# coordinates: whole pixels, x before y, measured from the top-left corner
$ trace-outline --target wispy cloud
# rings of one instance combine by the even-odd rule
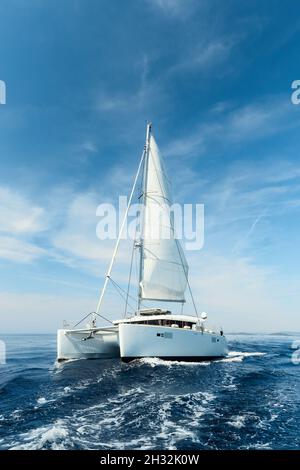
[[[257,225],[262,219],[262,218],[266,216],[267,211],[265,209],[259,216],[255,218],[245,235],[243,235],[233,248],[232,252],[235,256],[239,253],[241,249],[245,247],[255,229]]]
[[[12,190],[11,188],[2,186],[0,189],[0,231],[5,233],[10,232],[22,234],[28,234],[40,232],[47,228],[47,217],[43,208],[38,206],[32,202],[18,190]]]
[[[16,238],[12,236],[0,236],[0,259],[4,259],[10,261],[18,263],[29,263],[38,259],[46,254],[46,251],[35,244]]]
[[[213,41],[202,47],[194,54],[193,61],[195,65],[204,66],[206,67],[213,63],[219,62],[217,63],[223,62],[227,59],[232,47],[232,43],[228,40],[223,40],[220,39]]]
[[[110,253],[97,238],[96,233],[96,223],[97,225],[96,209],[99,203],[99,196],[94,193],[88,193],[75,195],[70,205],[66,208],[65,219],[61,227],[53,236],[52,241],[53,245],[59,252],[64,253],[72,257],[74,261],[79,260],[88,260],[90,263],[95,261],[97,262],[104,261],[108,262]]]
[[[149,80],[150,62],[151,62],[150,57],[146,54],[142,54],[136,61],[135,66],[137,70],[137,80],[135,80],[136,85],[125,91],[110,91],[105,85],[100,84],[96,95],[94,107],[100,113],[112,113],[116,112],[121,113],[125,113],[127,117],[131,114],[135,114],[135,120],[139,117],[140,113],[147,111],[148,116],[155,106],[160,108],[166,100],[166,94],[162,77],[158,80],[153,79]]]
[[[95,143],[89,140],[87,140],[83,142],[80,147],[81,149],[88,152],[95,153],[97,152],[97,147]]]
[[[225,73],[224,64],[228,61],[236,40],[229,37],[217,37],[212,39],[204,39],[198,44],[194,45],[192,49],[184,52],[186,53],[182,57],[177,59],[176,63],[174,64],[167,70],[165,78],[169,79],[179,74],[185,74],[197,70],[201,72],[201,76],[211,74],[213,67],[223,66],[222,72],[218,72],[219,75]]]
[[[150,8],[158,10],[166,15],[171,15],[177,18],[183,19],[190,15],[194,11],[195,5],[195,0],[148,0]]]
[[[227,174],[213,184],[205,180],[201,181],[201,193],[206,207],[206,222],[208,233],[208,245],[199,253],[188,254],[191,270],[191,283],[200,308],[213,314],[214,322],[233,330],[246,328],[254,330],[272,330],[272,325],[258,321],[264,311],[271,311],[278,315],[281,308],[284,308],[285,284],[278,289],[277,273],[275,268],[263,266],[253,254],[249,256],[249,246],[261,221],[267,217],[264,208],[268,208],[267,219],[272,220],[273,213],[269,209],[270,205],[275,205],[277,209],[285,202],[286,197],[297,197],[298,179],[300,175],[297,166],[285,160],[274,165],[270,173],[247,162],[242,166],[231,166]],[[34,261],[41,257],[49,258],[81,272],[87,272],[101,279],[109,262],[114,242],[103,242],[96,238],[96,208],[99,202],[109,202],[103,199],[106,189],[102,195],[92,191],[84,193],[68,193],[67,199],[62,191],[56,193],[56,206],[60,207],[59,224],[54,230],[42,231],[47,240],[47,250],[33,240],[19,239],[12,232],[0,238],[0,258],[24,264]],[[79,316],[93,307],[95,300],[89,299],[80,303],[74,309],[74,303],[67,298],[54,299],[50,297],[48,306],[57,307],[57,301],[64,310],[66,316]],[[2,299],[3,305],[19,316],[20,302],[34,302],[34,311],[39,309],[43,296],[18,298],[5,295]],[[120,282],[126,282],[128,271],[129,248],[124,245],[120,252],[116,279]],[[124,176],[116,166],[105,183],[108,185],[117,177],[122,188]],[[296,311],[297,289],[291,295],[292,300],[291,314]],[[108,295],[108,307],[114,304],[115,300]],[[277,289],[277,298],[271,297],[275,285]],[[29,201],[28,196],[19,194],[20,199]],[[192,172],[186,176],[193,182],[194,176]],[[227,250],[227,255],[223,253],[226,246],[235,247]],[[119,315],[117,304],[112,311]],[[45,226],[36,224],[36,231]],[[217,254],[222,243],[222,254]],[[292,185],[282,184],[288,180]],[[42,212],[48,212],[46,205]],[[278,320],[275,329],[280,328]],[[281,178],[277,174],[280,168]],[[56,218],[53,212],[50,217]],[[269,233],[265,230],[264,237]],[[250,317],[245,321],[245,315]],[[190,187],[192,194],[194,189]]]
[[[0,310],[6,314],[1,317],[1,330],[7,332],[15,332],[18,324],[18,331],[31,332],[38,332],[42,333],[52,331],[55,323],[57,327],[62,327],[63,319],[72,321],[79,320],[82,316],[90,311],[95,303],[93,296],[83,296],[82,293],[76,297],[76,292],[71,295],[65,295],[34,293],[0,292]],[[28,323],[28,314],[30,314],[31,321]]]
[[[294,320],[288,324],[296,331],[299,327],[298,307],[300,299],[299,291],[293,287],[287,286],[283,279],[279,280],[277,271],[256,264],[251,258],[219,255],[213,252],[207,253],[203,252],[191,259],[191,280],[193,289],[200,309],[209,312],[209,320],[216,326],[225,326],[227,331],[266,331],[271,332],[287,329],[287,318],[281,314],[286,310],[286,294],[290,298],[289,308],[289,318]],[[269,312],[273,312],[270,318]]]
[[[267,158],[258,164],[254,162],[245,162],[237,165],[231,164],[223,176],[217,176],[214,184],[204,186],[201,195],[201,199],[209,210],[206,210],[206,226],[208,230],[216,231],[217,226],[220,231],[226,226],[232,225],[234,240],[244,238],[246,232],[252,234],[253,230],[262,219],[270,220],[279,216],[297,209],[300,195],[300,177],[298,165],[287,160],[276,160],[276,164],[271,158]],[[239,227],[235,226],[239,222]]]
[[[26,194],[6,188],[1,193],[0,218],[1,222],[0,241],[0,259],[16,263],[32,263],[42,258],[63,265],[81,272],[86,272],[98,277],[102,277],[109,263],[116,239],[109,239],[101,240],[97,237],[96,230],[99,219],[96,214],[97,207],[101,203],[115,203],[117,209],[118,198],[113,199],[112,192],[126,194],[126,189],[130,184],[127,172],[122,172],[118,167],[113,167],[102,186],[102,192],[89,191],[83,192],[76,192],[69,189],[53,188],[49,197],[44,203],[44,207],[35,208],[30,202]],[[122,270],[131,250],[131,242],[123,241],[118,254],[118,265],[117,270],[122,277]],[[116,231],[119,225],[118,213],[116,210]]]
[[[193,156],[199,157],[211,144],[231,144],[240,143],[246,141],[254,141],[276,133],[285,131],[288,128],[293,128],[297,126],[300,120],[295,111],[287,102],[277,98],[244,106],[222,113],[217,118],[213,112],[213,118],[198,125],[190,135],[176,139],[164,148],[165,155],[179,156],[183,158]]]
[[[34,236],[39,234],[47,229],[48,225],[48,218],[46,212],[43,207],[38,206],[31,201],[28,197],[18,190],[14,190],[6,186],[7,187],[0,187],[0,258],[19,263],[24,263],[31,262],[39,258],[45,254],[45,250],[34,243],[33,240]]]

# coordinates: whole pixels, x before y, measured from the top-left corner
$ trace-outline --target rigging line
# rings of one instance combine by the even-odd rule
[[[165,167],[164,161],[160,158],[161,164],[161,171],[159,170],[156,171],[158,177],[158,172],[162,174],[168,182],[168,183],[172,188],[172,182],[167,173]],[[159,157],[162,157],[162,156],[159,149],[158,150]],[[150,147],[150,152],[152,155],[153,156],[151,148]],[[158,147],[156,143],[157,149]]]
[[[135,259],[135,263],[134,261],[135,267],[135,278],[136,282],[138,285],[139,287],[139,268],[138,264],[139,264],[138,256],[136,254]],[[138,295],[137,294],[136,303],[136,309],[135,311],[139,310],[138,309],[138,305],[139,301],[138,299]]]
[[[183,269],[186,279],[189,291],[192,301],[195,312],[198,319],[199,319],[199,317],[198,313],[194,299],[191,288],[188,277],[187,273],[183,265]],[[179,255],[182,261],[182,258],[179,245],[178,246],[178,241],[176,238],[175,241],[178,251]]]
[[[134,261],[135,248],[137,233],[137,222],[135,226],[135,231],[132,249],[131,258],[130,268],[128,282],[126,297],[125,307],[124,312],[124,317],[122,318],[125,318],[127,314],[127,310],[128,300],[130,289],[131,280],[133,267]],[[139,193],[143,192],[142,191],[142,182],[140,182]],[[145,162],[145,158],[143,162],[143,166],[142,175],[144,171]],[[138,201],[142,196],[141,194],[138,198]]]
[[[118,236],[111,261],[106,275],[104,283],[98,302],[96,310],[97,314],[99,312],[107,285],[109,279],[111,274],[114,263],[115,258],[117,254],[122,234],[125,224],[131,203],[136,187],[141,168],[144,161],[145,155],[145,149],[144,149],[141,157],[136,175],[134,181],[132,189],[130,194],[128,203],[123,219],[119,232]]]
[[[146,248],[145,251],[152,255],[152,259],[150,256],[149,259],[156,260],[164,262],[168,262],[166,263],[179,266],[182,266],[182,259],[180,263],[175,261],[166,260],[162,258],[160,258],[156,255],[150,249]]]
[[[170,224],[173,231],[174,241],[175,241],[178,252],[182,265],[189,291],[192,301],[195,312],[198,319],[199,319],[198,313],[194,299],[190,285],[188,277],[183,261],[179,244],[177,239],[175,236],[175,231],[174,227],[172,223],[172,218],[170,214],[169,221],[170,219]],[[163,190],[159,176],[158,171],[155,164],[154,158],[152,158],[154,167],[156,172],[158,183],[159,183],[162,194],[164,194]]]
[[[141,205],[141,201],[143,201],[145,197],[144,179],[145,171],[147,156],[147,143],[145,143],[144,148],[145,155],[139,183],[139,189],[138,204]],[[140,258],[139,274],[138,271],[138,260],[136,255],[135,260],[136,277],[137,289],[136,307],[135,312],[138,312],[140,303],[140,297],[141,267],[142,259]],[[137,223],[135,227],[135,233],[134,237],[136,240],[137,226],[139,225],[139,235],[140,240],[139,253],[140,257],[143,256],[142,240],[143,236],[142,219],[142,213],[139,209],[138,215],[138,219]],[[132,262],[134,262],[134,245],[133,247],[132,258]],[[144,218],[144,211],[143,216]],[[129,295],[129,289],[128,292]]]
[[[133,242],[131,257],[130,269],[129,273],[127,291],[126,295],[126,299],[124,313],[123,319],[124,317],[125,319],[127,312],[128,299],[130,288],[131,280],[133,264],[134,259],[135,245],[136,231],[137,231],[135,227],[135,236]]]
[[[72,327],[75,328],[77,327],[75,326],[77,326],[81,323],[89,316],[93,314],[93,312],[91,312],[86,315]]]
[[[95,314],[101,318],[105,320],[113,325],[113,322],[107,318],[100,314],[96,312],[91,312],[94,314]]]
[[[109,278],[112,283],[116,285],[115,286],[125,294],[127,294],[127,292],[111,278]],[[129,294],[128,297],[132,299],[134,302],[136,299],[134,297]],[[148,306],[144,304],[144,305],[146,308],[150,308],[150,306]],[[132,308],[133,308],[129,303],[127,304]]]
[[[126,297],[120,292],[120,290],[126,293],[112,278],[111,278],[108,279],[110,280],[117,291],[124,301],[125,299],[126,301]],[[131,309],[135,309],[132,307],[133,306],[128,303],[128,304]]]
[[[153,165],[156,173],[157,179],[160,185],[162,192],[162,196],[159,197],[161,197],[169,202],[172,202],[166,196],[171,195],[172,191],[172,184],[164,168],[164,163],[163,158],[159,151],[158,155],[163,170],[162,171],[158,170],[155,164],[155,159],[152,152],[151,147],[149,153],[151,154],[152,158]],[[164,176],[166,181],[168,185],[167,191],[163,191],[161,186],[162,178]]]
[[[91,312],[89,313],[85,316],[78,322],[72,327],[75,328],[80,324],[88,317],[91,315],[95,314],[102,318],[108,322],[112,324],[114,323],[112,322],[108,319],[102,315],[101,315],[96,312]]]
[[[167,203],[171,204],[171,201],[165,196],[158,196],[160,195],[156,196],[157,195],[153,196],[149,195],[150,194],[149,190],[146,194],[147,194],[148,199],[151,199],[159,205],[162,206],[163,204],[155,198],[160,198],[166,201],[167,201]]]

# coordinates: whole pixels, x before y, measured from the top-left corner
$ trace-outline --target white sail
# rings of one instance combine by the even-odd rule
[[[188,266],[183,252],[180,246],[179,241],[175,239],[173,215],[169,212],[172,204],[170,186],[159,150],[153,136],[151,135],[149,144],[148,157],[145,164],[144,185],[144,199],[145,205],[143,229],[142,252],[142,269],[140,283],[140,295],[141,299],[184,302],[185,300],[184,294],[187,283]]]

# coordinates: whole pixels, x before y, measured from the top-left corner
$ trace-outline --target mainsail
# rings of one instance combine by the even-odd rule
[[[175,237],[174,228],[174,217],[170,210],[172,203],[170,185],[158,147],[152,134],[149,139],[145,164],[143,191],[144,195],[144,211],[142,235],[141,252],[140,295],[142,299],[181,302],[185,301],[184,293],[187,283],[188,265],[179,242]]]

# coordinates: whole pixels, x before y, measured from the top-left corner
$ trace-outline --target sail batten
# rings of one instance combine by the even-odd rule
[[[163,161],[153,136],[151,134],[149,144],[147,166],[144,177],[144,207],[142,253],[142,266],[140,282],[140,299],[179,302],[185,302],[185,292],[187,284],[188,266],[184,254],[178,241],[175,237],[173,217],[171,211],[172,201],[170,181],[167,176],[164,166]]]

